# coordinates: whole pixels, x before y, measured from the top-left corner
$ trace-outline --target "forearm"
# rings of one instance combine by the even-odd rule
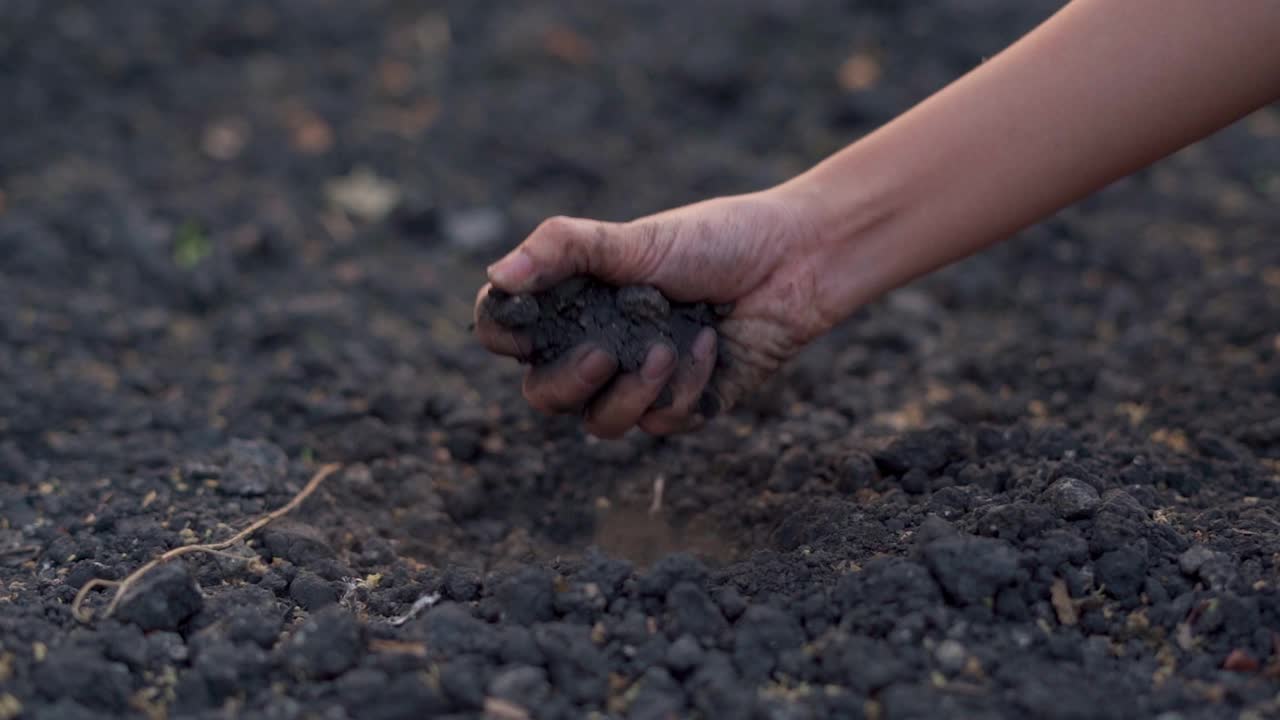
[[[1204,0],[1076,0],[1015,45],[887,125],[820,164],[781,189],[804,199],[825,230],[818,285],[832,315],[843,315],[896,286],[999,241],[1105,185],[1219,129],[1280,96],[1280,4],[1269,0],[1239,0],[1224,6]]]

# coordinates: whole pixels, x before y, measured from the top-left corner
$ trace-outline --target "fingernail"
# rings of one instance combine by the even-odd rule
[[[510,292],[519,292],[529,281],[532,277],[534,272],[534,264],[532,258],[523,250],[517,249],[493,265],[488,268],[488,275],[491,282],[495,285]]]
[[[611,355],[601,349],[593,349],[585,354],[577,361],[576,368],[580,378],[587,384],[595,385],[603,382],[608,379],[614,370],[614,363]]]
[[[675,352],[668,346],[664,344],[658,344],[650,350],[641,370],[642,377],[646,380],[652,382],[663,379],[674,365],[676,358]]]
[[[695,341],[692,351],[694,357],[699,363],[704,362],[709,359],[715,347],[715,331],[709,328],[700,332]]]

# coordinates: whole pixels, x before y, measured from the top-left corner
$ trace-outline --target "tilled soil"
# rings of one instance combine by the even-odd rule
[[[692,436],[592,442],[573,418],[539,418],[519,398],[519,366],[484,353],[466,330],[481,270],[549,214],[623,218],[780,180],[865,132],[996,51],[1055,8],[1048,2],[771,0],[486,2],[137,0],[129,5],[13,0],[0,7],[0,453],[0,718],[159,717],[364,718],[471,717],[1264,718],[1280,712],[1280,508],[1280,113],[1273,107],[979,256],[869,306],[787,368],[769,388]],[[324,462],[342,465],[294,512],[222,554],[191,554],[146,574],[104,618],[109,592],[89,593],[85,623],[70,612],[75,593],[92,578],[119,579],[168,548],[223,539],[292,497]]]

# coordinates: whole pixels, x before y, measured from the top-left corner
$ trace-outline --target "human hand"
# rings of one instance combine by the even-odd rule
[[[534,408],[549,413],[582,413],[587,431],[602,438],[616,438],[635,426],[657,436],[696,428],[710,414],[727,409],[760,385],[801,347],[835,323],[817,295],[821,266],[814,223],[802,195],[776,190],[712,199],[621,224],[573,218],[553,218],[543,223],[516,249],[488,270],[491,283],[481,288],[476,305],[475,323],[478,339],[492,352],[515,357],[528,356],[529,339],[495,323],[480,307],[492,286],[513,294],[541,291],[571,276],[585,273],[613,285],[653,285],[674,301],[732,304],[732,312],[720,321],[717,330],[703,329],[684,358],[664,343],[652,346],[639,372],[619,373],[618,359],[600,347],[585,342],[553,364],[531,368],[524,379],[524,396]],[[672,387],[671,402],[661,408],[653,405],[668,382]],[[717,371],[717,351],[728,355]]]

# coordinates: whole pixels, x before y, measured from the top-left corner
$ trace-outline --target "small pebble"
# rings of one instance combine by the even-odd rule
[[[949,674],[958,672],[963,668],[968,656],[966,648],[960,643],[952,639],[947,639],[938,645],[934,653],[935,658],[943,671]]]
[[[1072,477],[1065,477],[1056,481],[1045,490],[1045,497],[1049,504],[1060,517],[1069,520],[1082,519],[1090,516],[1098,507],[1101,501],[1099,494],[1092,486],[1082,480]]]

